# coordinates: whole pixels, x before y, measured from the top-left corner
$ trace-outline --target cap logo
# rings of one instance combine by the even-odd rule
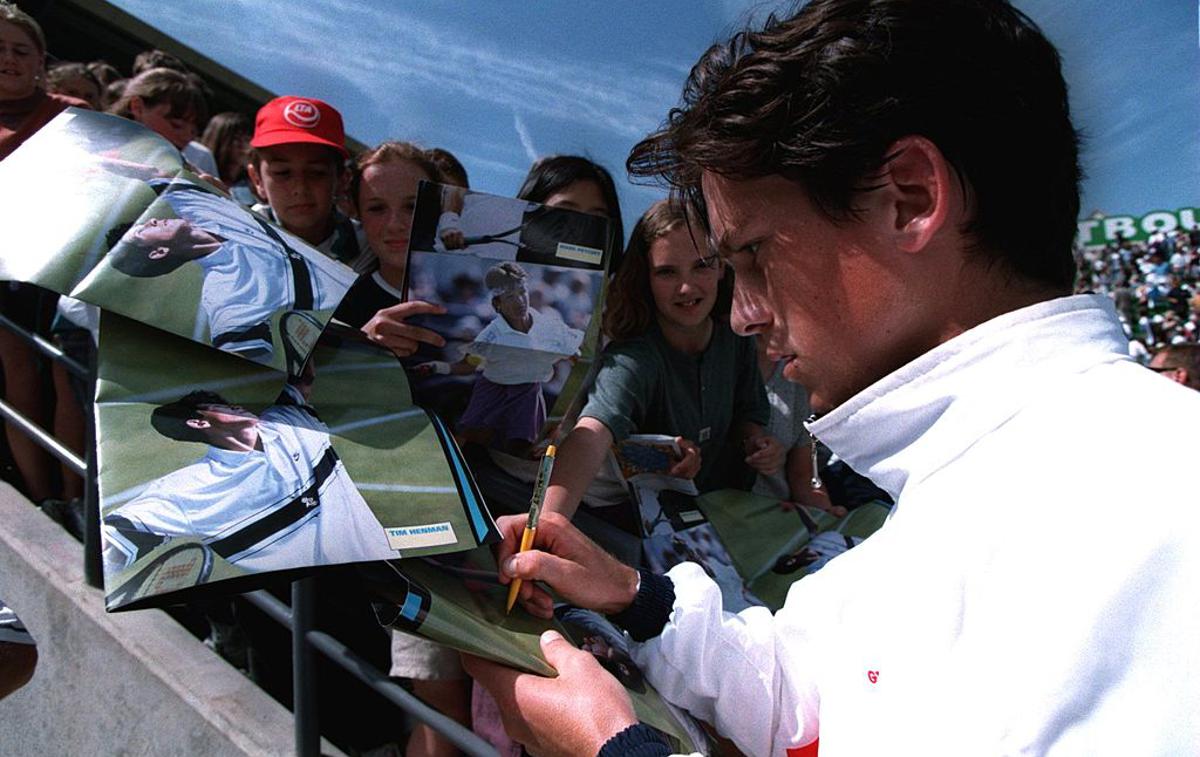
[[[283,118],[290,124],[298,128],[311,129],[317,126],[321,117],[320,111],[313,103],[302,100],[297,100],[288,104],[283,111]]]

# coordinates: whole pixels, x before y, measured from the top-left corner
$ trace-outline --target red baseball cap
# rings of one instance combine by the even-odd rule
[[[257,148],[296,143],[313,143],[334,147],[344,158],[350,155],[345,147],[345,133],[341,115],[335,108],[318,99],[293,96],[282,96],[272,100],[260,108],[257,114],[254,132],[250,145]]]

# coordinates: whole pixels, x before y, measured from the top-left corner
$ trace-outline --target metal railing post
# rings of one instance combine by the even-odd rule
[[[317,757],[320,753],[320,732],[318,718],[316,672],[313,651],[308,643],[307,633],[313,629],[315,614],[315,578],[304,578],[293,583],[291,592],[292,598],[293,708],[295,723],[296,754],[300,757]]]
[[[84,569],[86,582],[92,587],[103,588],[102,547],[100,529],[100,507],[98,487],[98,457],[96,427],[96,408],[93,404],[85,409],[85,432],[84,449],[87,468],[84,486]],[[94,370],[88,374],[88,396],[94,398],[96,379]]]

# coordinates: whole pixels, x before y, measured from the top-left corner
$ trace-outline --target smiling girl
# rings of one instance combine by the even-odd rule
[[[351,181],[351,196],[356,203],[368,245],[379,261],[378,270],[360,277],[345,296],[335,315],[337,319],[364,332],[368,337],[402,357],[413,354],[421,342],[443,347],[444,340],[434,332],[407,324],[404,319],[420,314],[444,313],[442,306],[419,301],[403,302],[403,290],[414,207],[420,181],[441,181],[440,172],[421,149],[408,142],[387,141],[358,157],[355,173]]]
[[[742,483],[737,470],[741,460],[759,472],[774,472],[782,463],[783,451],[780,443],[763,431],[769,410],[757,366],[753,340],[733,334],[725,314],[728,301],[723,267],[704,241],[693,239],[683,210],[674,202],[664,201],[652,205],[635,227],[624,260],[611,285],[603,328],[613,341],[604,352],[592,392],[578,422],[562,445],[545,507],[571,516],[611,445],[636,432],[674,435],[684,452],[670,474],[693,479],[701,492]]]

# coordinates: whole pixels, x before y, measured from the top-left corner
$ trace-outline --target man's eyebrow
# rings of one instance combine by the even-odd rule
[[[715,248],[718,255],[727,256],[735,252],[743,246],[734,239],[732,230],[726,230],[714,243]]]

